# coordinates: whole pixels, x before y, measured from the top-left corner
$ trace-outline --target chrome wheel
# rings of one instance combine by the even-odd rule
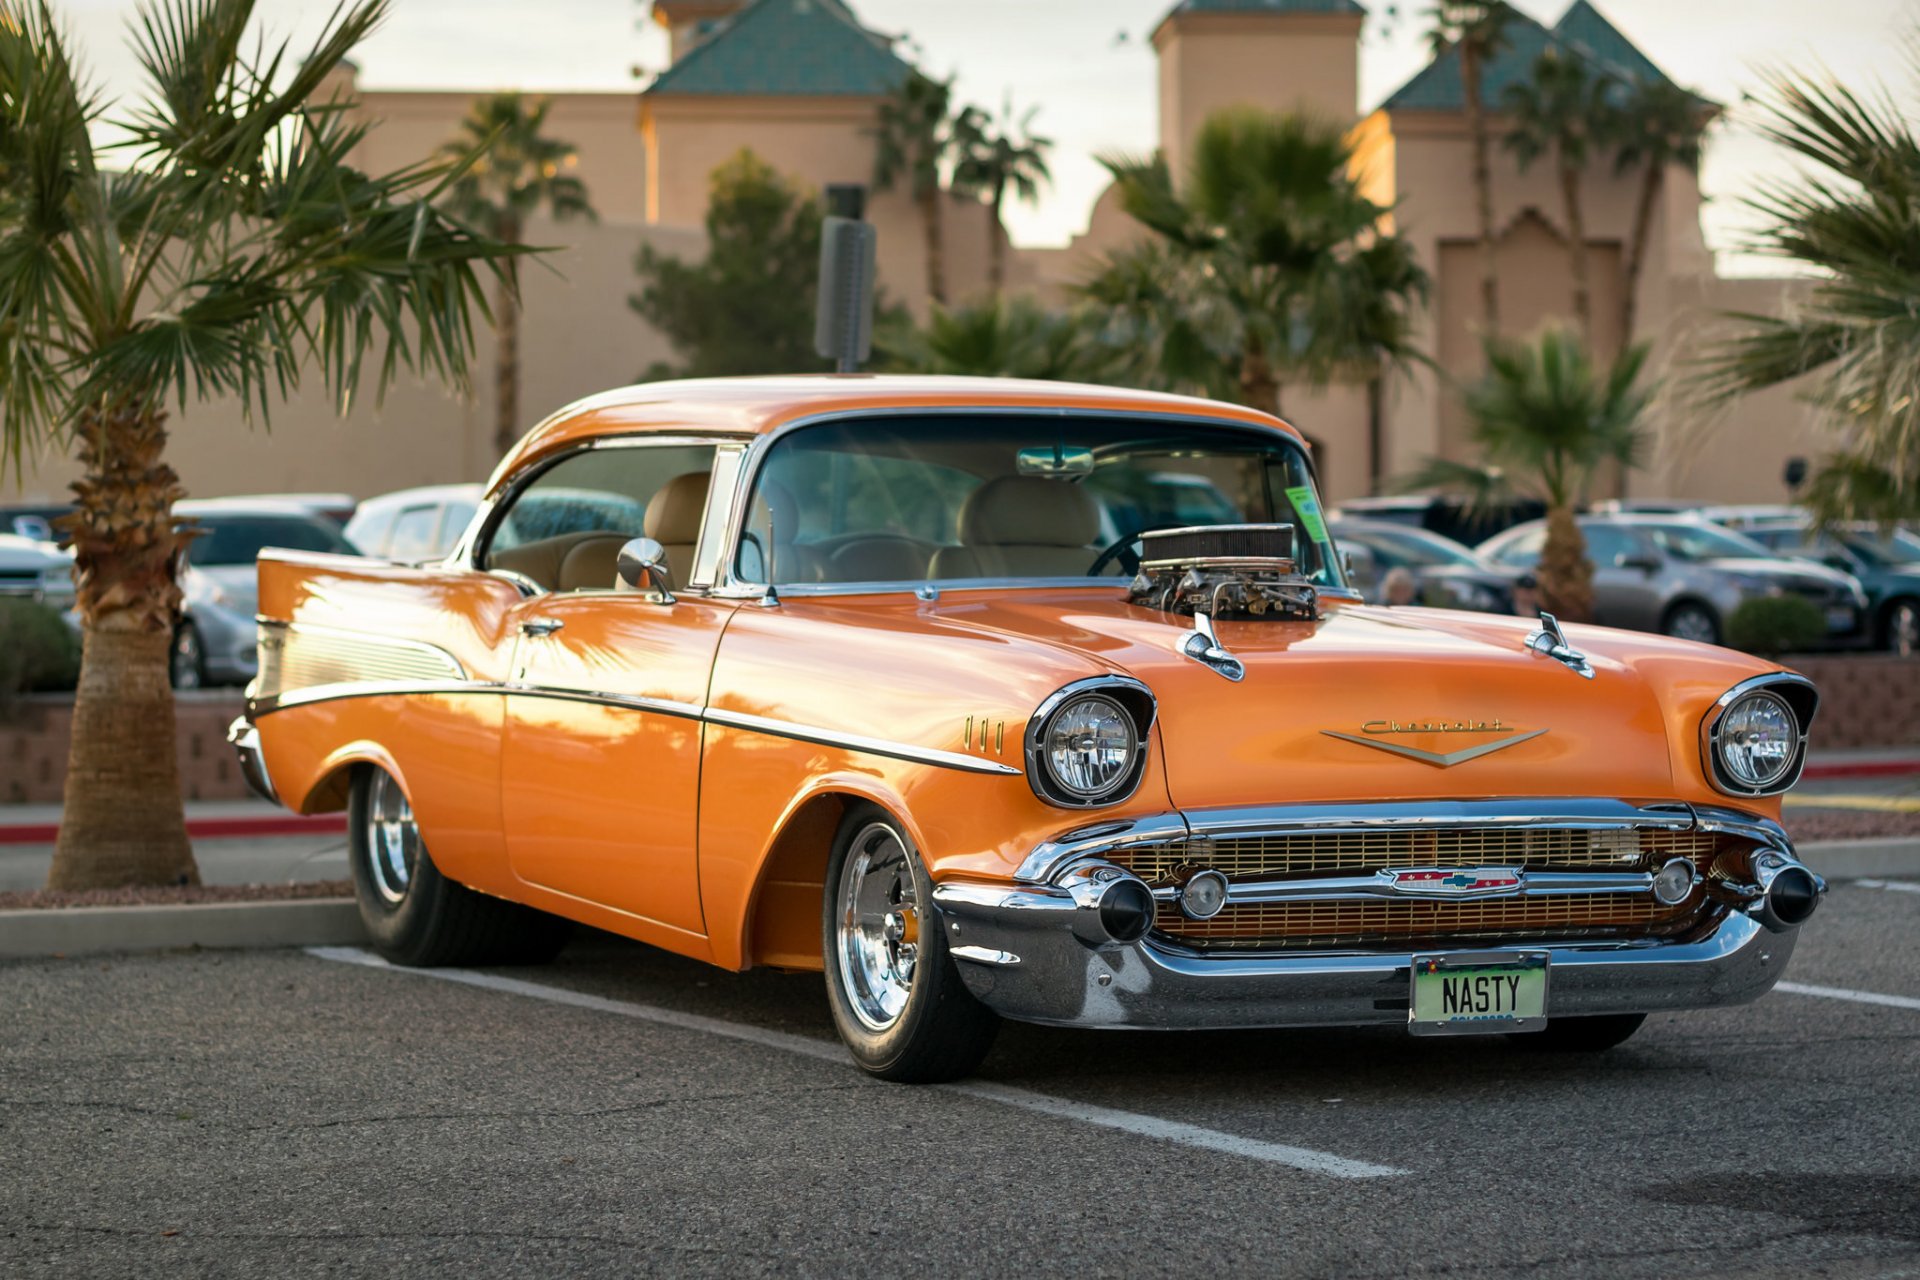
[[[419,832],[408,800],[397,783],[385,771],[377,771],[372,781],[366,809],[366,844],[368,869],[374,888],[385,902],[395,906],[404,900],[411,885],[421,846]]]
[[[862,829],[853,840],[843,864],[837,893],[836,934],[837,963],[847,999],[855,1015],[871,1031],[885,1031],[899,1019],[911,995],[919,954],[920,913],[913,866],[906,848],[891,825],[875,822]]]
[[[1718,628],[1712,616],[1704,609],[1697,606],[1683,606],[1669,615],[1663,632],[1670,637],[1707,644],[1717,644],[1719,640]]]
[[[1920,604],[1912,601],[1901,601],[1894,606],[1889,615],[1887,626],[1887,647],[1894,654],[1904,657],[1911,657],[1920,652]]]

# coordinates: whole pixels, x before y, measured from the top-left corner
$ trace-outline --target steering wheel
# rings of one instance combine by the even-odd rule
[[[1099,553],[1085,575],[1096,578],[1110,562],[1118,559],[1126,576],[1131,577],[1139,571],[1140,556],[1130,548],[1140,540],[1140,532],[1123,535]]]

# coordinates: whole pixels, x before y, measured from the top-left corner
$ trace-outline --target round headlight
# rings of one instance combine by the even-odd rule
[[[1781,783],[1792,768],[1798,753],[1800,728],[1796,716],[1784,699],[1770,692],[1756,691],[1742,695],[1728,706],[1719,724],[1717,736],[1720,761],[1732,782],[1755,791],[1766,791]]]
[[[1055,785],[1073,799],[1084,801],[1098,799],[1123,784],[1131,772],[1139,739],[1132,719],[1117,702],[1100,694],[1083,694],[1062,705],[1048,721],[1041,746],[1045,765]]]

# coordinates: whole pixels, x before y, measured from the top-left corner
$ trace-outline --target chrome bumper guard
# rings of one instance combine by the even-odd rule
[[[1330,831],[1400,826],[1478,826],[1514,823],[1594,829],[1703,830],[1738,835],[1755,842],[1751,880],[1708,883],[1709,905],[1700,927],[1679,938],[1528,940],[1513,944],[1549,954],[1552,976],[1550,1018],[1706,1007],[1751,1001],[1774,986],[1794,948],[1798,929],[1824,895],[1826,884],[1799,861],[1779,824],[1750,814],[1685,805],[1638,806],[1607,800],[1452,802],[1428,805],[1280,806],[1263,810],[1165,815],[1080,829],[1035,850],[1013,886],[950,881],[935,887],[934,900],[952,953],[971,992],[996,1011],[1014,1020],[1087,1027],[1194,1029],[1406,1023],[1413,956],[1439,949],[1416,941],[1390,948],[1276,952],[1194,951],[1155,933],[1124,940],[1101,934],[1096,886],[1145,885],[1099,855],[1114,849],[1194,834]],[[1372,896],[1380,887],[1352,879],[1235,884],[1243,895]],[[1520,877],[1513,893],[1596,892],[1591,877],[1535,878]],[[1645,873],[1622,873],[1609,891],[1650,891]],[[1461,948],[1480,952],[1502,946],[1499,938],[1478,938]]]
[[[267,772],[261,749],[257,727],[244,715],[230,723],[226,741],[235,749],[242,775],[249,789],[264,799],[279,803],[279,799]]]

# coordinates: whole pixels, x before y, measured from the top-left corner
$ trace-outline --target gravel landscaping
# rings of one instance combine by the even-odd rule
[[[342,879],[288,884],[210,885],[139,887],[77,891],[32,890],[0,892],[0,910],[77,908],[82,907],[209,904],[254,901],[298,900],[352,897],[352,882]]]

